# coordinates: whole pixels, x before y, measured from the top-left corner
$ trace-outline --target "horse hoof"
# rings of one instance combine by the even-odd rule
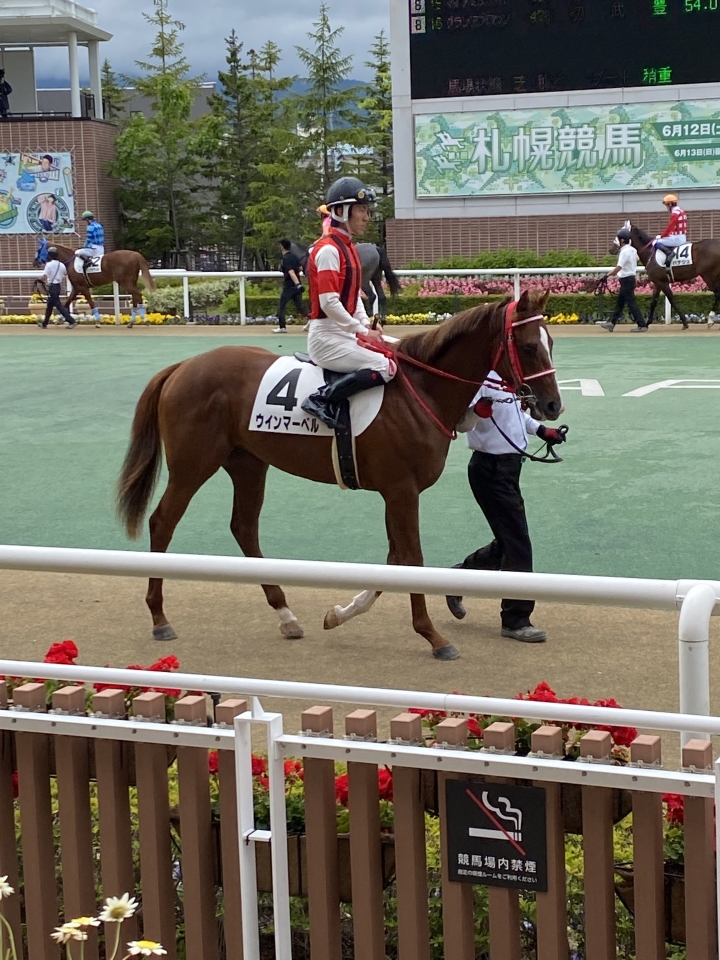
[[[438,660],[443,661],[450,661],[458,659],[460,657],[460,653],[455,646],[451,644],[448,644],[444,646],[433,649],[433,657]]]
[[[170,624],[164,624],[166,625],[158,626],[153,628],[153,639],[157,641],[169,641],[177,639],[177,635]]]
[[[304,636],[304,632],[301,626],[297,620],[294,620],[280,625],[280,631],[282,636],[286,639],[302,639]]]
[[[337,611],[337,606],[327,612],[324,619],[323,626],[325,630],[330,630],[339,626],[340,622]]]

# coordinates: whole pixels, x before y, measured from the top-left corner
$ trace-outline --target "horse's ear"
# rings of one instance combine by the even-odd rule
[[[530,291],[526,290],[521,295],[518,301],[517,306],[517,313],[526,312],[530,310]]]

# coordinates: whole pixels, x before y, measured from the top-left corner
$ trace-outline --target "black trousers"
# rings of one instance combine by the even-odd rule
[[[468,477],[473,494],[493,533],[494,540],[465,558],[461,566],[470,569],[532,572],[532,546],[529,534],[524,503],[519,484],[523,458],[518,454],[495,455],[476,451],[472,455],[468,469]],[[534,600],[503,599],[501,605],[501,619],[503,627],[514,630],[531,624],[530,618],[535,606]]]
[[[620,290],[613,313],[610,319],[610,323],[616,323],[621,316],[626,305],[637,326],[644,326],[646,322],[635,299],[635,293],[636,281],[635,277],[621,277],[619,280],[620,286]]]
[[[293,302],[301,316],[306,317],[307,313],[302,301],[302,292],[296,291],[294,287],[287,288],[283,287],[281,294],[277,313],[279,324],[283,328],[286,324],[286,310],[288,303]]]
[[[61,299],[61,283],[51,283],[48,288],[48,294],[46,310],[43,326],[46,328],[52,315],[53,309],[57,309],[60,314],[67,322],[72,323],[73,319],[69,311],[64,305]]]

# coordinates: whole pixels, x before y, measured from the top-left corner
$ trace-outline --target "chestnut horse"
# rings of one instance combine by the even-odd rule
[[[688,266],[680,266],[672,269],[673,280],[677,282],[688,282],[699,276],[714,295],[714,301],[711,310],[711,320],[720,305],[720,239],[707,239],[693,243],[692,247],[693,263]],[[654,288],[647,322],[652,323],[660,293],[664,293],[672,308],[678,315],[685,330],[689,328],[687,319],[677,305],[672,293],[671,285],[666,268],[657,263],[654,256],[653,239],[643,230],[628,220],[625,225],[630,229],[631,240]],[[615,244],[612,249],[612,253],[617,253],[619,246]]]
[[[68,308],[80,295],[84,296],[97,320],[99,315],[91,294],[91,287],[104,285],[116,281],[123,291],[131,295],[133,307],[137,307],[143,303],[142,293],[136,284],[141,273],[148,292],[154,292],[156,288],[146,260],[140,253],[128,250],[119,250],[103,255],[101,272],[91,272],[87,279],[84,273],[75,270],[75,250],[53,242],[58,252],[59,259],[65,264],[72,287],[72,292],[65,304]],[[34,260],[37,266],[45,266],[41,254],[43,246]]]
[[[419,531],[419,497],[442,473],[454,429],[492,368],[512,387],[528,395],[529,408],[538,419],[558,419],[562,405],[551,361],[552,342],[541,314],[548,293],[528,290],[510,308],[507,301],[479,306],[458,314],[441,325],[398,342],[395,352],[399,375],[387,385],[380,412],[370,427],[357,438],[357,460],[363,488],[379,492],[384,500],[390,564],[423,565]],[[257,532],[268,466],[317,482],[335,484],[330,437],[277,435],[249,430],[251,411],[263,374],[278,357],[261,348],[225,346],[177,363],[156,374],[145,389],[136,408],[128,450],[118,483],[118,513],[130,537],[137,536],[160,470],[163,444],[169,475],[167,486],[149,522],[152,551],[164,552],[193,495],[222,467],[234,483],[231,530],[245,556],[262,557]],[[428,615],[424,595],[411,595],[413,628],[430,642],[435,658],[448,661],[459,655],[455,647],[436,631]],[[146,599],[154,624],[153,636],[159,640],[176,639],[163,608],[162,579],[151,579]],[[303,630],[288,607],[284,592],[278,585],[262,585],[268,602],[279,613],[281,634],[288,638],[302,638]],[[379,595],[369,591],[356,597],[363,613]],[[338,624],[334,609],[326,620],[326,628]]]

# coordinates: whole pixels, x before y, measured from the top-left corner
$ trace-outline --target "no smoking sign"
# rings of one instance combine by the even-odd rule
[[[446,781],[446,797],[449,879],[455,881],[547,892],[546,803],[544,790],[536,787],[522,787],[451,779]]]

